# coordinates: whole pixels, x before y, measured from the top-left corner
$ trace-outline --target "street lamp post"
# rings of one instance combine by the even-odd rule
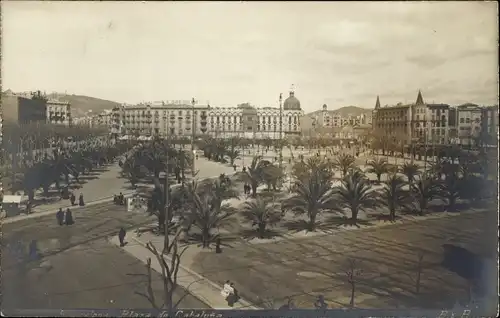
[[[279,100],[279,107],[280,105],[279,114],[279,126],[280,124],[279,131],[280,135],[279,142],[280,147],[279,160],[279,165],[280,169],[282,166],[282,162],[283,158],[282,149],[283,129],[282,114],[283,116],[282,97],[282,93],[280,93]]]
[[[194,96],[192,99],[192,132],[191,145],[191,149],[193,157],[192,162],[192,176],[194,179],[195,173],[195,167],[196,155],[194,147],[195,133],[195,127],[196,129],[195,122],[195,104],[196,102]]]

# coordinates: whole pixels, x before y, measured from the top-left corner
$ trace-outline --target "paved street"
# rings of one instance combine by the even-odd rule
[[[2,252],[2,284],[3,308],[39,308],[150,308],[149,302],[136,292],[145,292],[146,284],[145,267],[143,263],[106,240],[107,236],[116,234],[121,226],[132,226],[152,220],[148,215],[130,212],[126,212],[124,207],[119,207],[108,203],[96,206],[86,207],[74,214],[75,224],[71,226],[62,226],[56,225],[55,215],[47,216],[3,225]],[[204,303],[180,289],[176,296],[177,300],[182,298],[180,308],[208,308]],[[162,288],[161,277],[153,271],[154,288],[157,300],[162,297]],[[36,240],[36,245],[40,259],[28,262],[29,246],[32,240]],[[22,247],[17,246],[15,242],[20,242]]]
[[[225,249],[221,255],[209,251],[199,253],[193,260],[192,269],[216,283],[222,284],[227,279],[234,281],[242,296],[258,306],[266,299],[276,304],[283,303],[288,296],[293,296],[298,307],[311,308],[317,295],[322,294],[331,308],[347,307],[350,299],[350,288],[346,280],[346,262],[350,258],[360,262],[359,268],[363,270],[357,284],[355,303],[357,307],[372,308],[440,308],[453,305],[457,300],[466,301],[469,287],[466,279],[455,273],[456,269],[445,268],[443,264],[443,244],[449,244],[466,249],[478,257],[490,259],[490,264],[494,264],[496,245],[495,235],[496,231],[496,213],[477,212],[455,216],[376,228],[343,231],[328,235],[266,243],[239,245]],[[424,253],[422,277],[420,294],[415,294],[416,261],[419,252]],[[461,266],[470,260],[462,258],[455,259],[455,266]],[[497,280],[491,276],[482,282],[489,286]],[[493,266],[493,271],[487,274],[495,275]]]

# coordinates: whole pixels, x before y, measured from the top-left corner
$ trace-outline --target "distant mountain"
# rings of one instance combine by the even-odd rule
[[[345,117],[350,116],[348,115],[355,116],[359,116],[359,115],[371,113],[373,110],[371,109],[363,108],[356,106],[345,106],[338,109],[332,110],[327,110],[331,113],[339,114],[340,116]],[[322,112],[322,110],[318,110],[307,114],[304,115],[307,116],[318,114]]]
[[[51,99],[55,99],[68,102],[71,104],[71,111],[73,117],[81,117],[85,115],[90,110],[94,113],[99,113],[106,109],[113,109],[113,108],[121,105],[120,103],[88,96],[80,95],[74,95],[54,93],[47,96]]]

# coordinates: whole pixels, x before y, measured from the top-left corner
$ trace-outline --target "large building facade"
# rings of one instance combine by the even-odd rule
[[[474,104],[466,104],[454,107],[447,104],[431,104],[425,102],[419,90],[416,102],[408,105],[398,104],[394,106],[381,106],[379,97],[377,97],[375,108],[373,112],[373,134],[380,136],[384,135],[397,141],[407,144],[414,142],[443,145],[448,144],[471,144],[479,137],[490,142],[497,139],[498,129],[498,106],[481,107]]]
[[[247,103],[241,104],[236,107],[214,107],[207,103],[200,104],[194,100],[188,101],[165,101],[146,103],[135,105],[125,105],[113,110],[113,130],[123,135],[147,135],[164,137],[171,136],[184,137],[209,136],[217,138],[228,138],[236,136],[244,138],[271,139],[287,138],[289,136],[300,135],[301,129],[300,124],[303,113],[300,102],[292,91],[287,99],[283,102],[282,109],[275,107],[254,107]]]
[[[136,105],[125,105],[113,110],[113,117],[115,122],[119,117],[119,125],[113,124],[115,130],[124,135],[141,135],[167,137],[168,136],[189,137],[207,134],[208,130],[208,111],[211,107],[207,104],[201,105],[194,101],[158,101],[160,102],[144,103]]]
[[[54,100],[48,100],[46,103],[46,122],[50,124],[59,125],[70,126],[72,125],[71,106],[69,102],[65,102]]]
[[[450,128],[450,135],[452,135],[451,143],[466,145],[470,145],[476,143],[476,141],[480,139],[484,142],[490,144],[494,144],[494,141],[498,139],[498,106],[489,106],[481,107],[475,104],[468,103],[466,104],[460,105],[453,109],[452,113],[453,115],[453,124]]]
[[[33,98],[29,98],[26,96],[21,96],[14,94],[4,94],[1,99],[3,115],[5,121],[20,124],[34,123],[38,122],[41,123],[46,122],[46,100],[40,95],[33,96]]]
[[[449,112],[450,106],[446,104],[433,104],[425,103],[420,90],[415,103],[404,105],[400,103],[393,106],[381,106],[379,97],[377,97],[375,108],[373,112],[373,130],[375,135],[384,135],[397,141],[406,144],[413,142],[425,142],[431,144],[445,144],[449,143]]]

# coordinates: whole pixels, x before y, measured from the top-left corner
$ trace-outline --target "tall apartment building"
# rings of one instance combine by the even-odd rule
[[[275,107],[256,107],[252,106],[247,103],[238,105],[237,107],[214,107],[209,109],[209,134],[218,138],[226,138],[234,136],[249,138],[265,139],[268,138],[273,139],[286,138],[290,136],[296,136],[300,135],[301,129],[301,119],[303,112],[300,105],[300,101],[296,98],[292,90],[289,96],[283,103],[281,113],[279,108]]]
[[[122,105],[118,110],[114,109],[114,119],[120,117],[120,123],[118,129],[121,134],[136,135],[159,136],[164,137],[169,136],[177,136],[192,137],[194,128],[194,135],[205,135],[208,131],[207,120],[210,107],[208,104],[201,105],[196,102],[190,101],[178,101],[163,101],[148,103],[143,103],[136,105]]]
[[[69,102],[65,102],[54,100],[47,100],[46,105],[46,122],[50,124],[59,125],[70,126],[72,125],[71,106]]]
[[[466,103],[453,108],[449,115],[454,117],[450,119],[450,134],[452,137],[451,143],[466,145],[473,145],[479,139],[488,144],[495,144],[498,137],[498,106],[491,106],[481,107],[475,104],[470,103]]]
[[[435,104],[425,103],[420,90],[415,103],[404,105],[401,102],[394,106],[387,106],[381,107],[380,98],[377,96],[376,104],[373,113],[373,128],[375,134],[385,135],[407,144],[414,142],[424,142],[432,144],[449,144],[448,128],[449,122],[449,112],[450,106],[446,104]]]
[[[19,124],[23,124],[39,122],[46,122],[46,99],[39,92],[31,97],[23,96],[10,92],[8,93],[2,94],[1,103],[4,120],[7,122],[11,122]]]
[[[229,138],[234,136],[260,139],[264,138],[279,139],[281,130],[283,139],[291,135],[300,135],[300,119],[303,114],[299,101],[291,90],[289,97],[284,101],[282,111],[276,107],[255,107],[248,104],[241,104],[236,107],[213,107],[208,104],[199,104],[195,101],[164,101],[131,105],[125,105],[113,111],[115,118],[121,118],[114,121],[114,129],[121,134],[138,135],[176,136],[193,137],[193,130],[195,136],[206,135],[218,138]]]

